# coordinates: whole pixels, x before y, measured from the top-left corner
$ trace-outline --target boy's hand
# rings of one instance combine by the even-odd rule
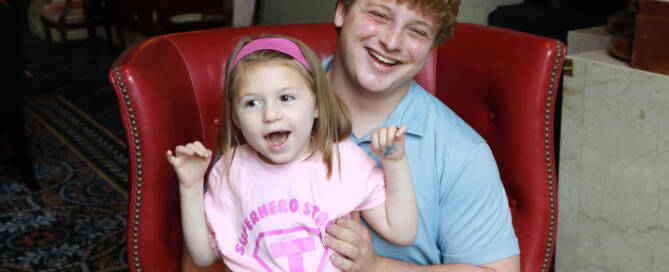
[[[382,160],[399,160],[405,157],[404,148],[405,133],[407,129],[405,125],[402,125],[399,129],[395,126],[391,126],[377,129],[372,132],[371,137],[371,143],[370,150]]]
[[[180,145],[176,147],[174,156],[171,150],[167,151],[166,155],[169,162],[173,167],[182,185],[188,188],[192,186],[199,181],[204,179],[204,175],[211,160],[212,154],[211,150],[204,147],[199,141],[195,141],[184,146]]]

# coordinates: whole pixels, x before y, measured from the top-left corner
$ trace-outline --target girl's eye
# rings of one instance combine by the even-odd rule
[[[289,95],[285,94],[280,96],[280,101],[285,102],[291,101],[295,98],[291,95]]]
[[[257,100],[253,99],[251,100],[249,100],[244,103],[244,106],[247,107],[254,107],[258,105],[260,103]]]

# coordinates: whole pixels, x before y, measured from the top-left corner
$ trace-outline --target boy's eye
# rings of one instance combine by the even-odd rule
[[[289,95],[285,94],[280,96],[280,101],[284,102],[291,101],[295,98],[291,95]]]
[[[417,28],[414,28],[410,30],[413,32],[413,33],[422,37],[428,37],[428,33],[427,32]]]
[[[383,13],[378,11],[370,11],[371,14],[376,17],[380,19],[385,19],[389,16],[385,16],[387,15]]]
[[[371,13],[376,16],[381,18],[385,17],[385,15],[379,12],[373,11]]]

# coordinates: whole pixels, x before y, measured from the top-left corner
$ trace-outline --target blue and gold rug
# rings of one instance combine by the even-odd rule
[[[127,156],[124,142],[101,126],[67,100],[59,96],[40,96],[31,98],[26,108],[26,124],[29,143],[29,148],[40,190],[31,193],[21,182],[19,173],[11,167],[11,154],[0,154],[0,235],[0,271],[128,271],[125,243],[125,234],[127,211]],[[8,143],[6,135],[0,138],[0,143]]]

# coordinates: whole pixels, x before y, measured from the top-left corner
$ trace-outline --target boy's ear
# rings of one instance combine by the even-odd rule
[[[335,16],[334,21],[335,27],[339,28],[343,26],[345,15],[346,17],[346,12],[344,8],[344,4],[343,1],[338,1],[335,11]]]
[[[319,110],[317,109],[315,109],[315,113],[314,116],[315,118],[319,118],[320,117],[319,112]]]

